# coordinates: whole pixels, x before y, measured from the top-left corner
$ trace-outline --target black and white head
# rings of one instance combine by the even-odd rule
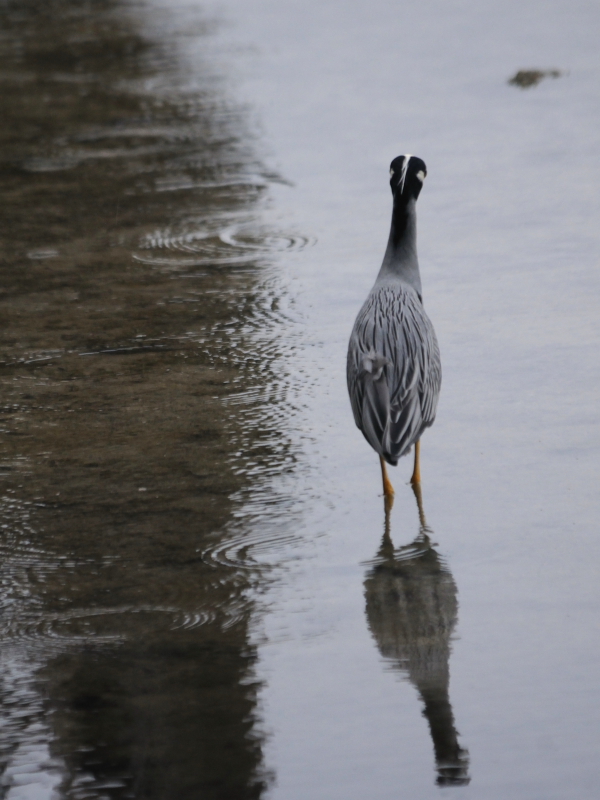
[[[408,204],[410,199],[417,199],[421,190],[427,173],[426,166],[422,159],[408,154],[396,157],[391,163],[390,168],[390,184],[393,196],[396,201],[401,200]]]

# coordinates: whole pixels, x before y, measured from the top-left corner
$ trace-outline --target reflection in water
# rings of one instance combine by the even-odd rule
[[[428,721],[434,746],[439,786],[468,784],[468,752],[460,747],[449,696],[449,669],[450,641],[457,619],[457,589],[451,573],[432,545],[422,506],[420,487],[415,487],[420,519],[420,532],[411,544],[395,549],[390,534],[390,512],[386,510],[385,532],[378,554],[365,580],[366,613],[370,630],[383,657],[405,674],[417,690],[424,705],[424,715]]]
[[[0,80],[4,119],[0,131],[0,184],[8,226],[0,248],[0,313],[5,327],[1,354],[2,430],[0,513],[0,764],[2,793],[50,798],[57,787],[68,798],[258,798],[271,779],[263,763],[251,623],[258,610],[250,597],[262,568],[254,556],[274,534],[267,520],[258,531],[236,517],[241,502],[259,496],[261,509],[273,498],[261,477],[294,469],[294,449],[281,432],[291,380],[281,367],[281,325],[293,326],[286,296],[268,266],[271,251],[306,245],[303,237],[264,228],[261,201],[273,179],[256,159],[243,112],[220,97],[219,80],[208,66],[187,85],[179,67],[176,38],[140,32],[144,4],[107,0],[50,0],[46,3],[11,0],[0,4]],[[184,32],[201,40],[209,35],[200,18]]]

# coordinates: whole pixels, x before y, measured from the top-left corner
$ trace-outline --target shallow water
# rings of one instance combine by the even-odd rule
[[[1,74],[4,117],[0,171],[6,226],[2,247],[2,426],[0,756],[5,797],[350,798],[364,797],[591,798],[597,782],[598,698],[598,416],[598,106],[597,7],[586,2],[426,3],[307,3],[229,0],[214,7],[179,1],[77,3],[58,0],[47,5],[2,3]],[[419,249],[426,304],[441,343],[444,377],[438,419],[422,440],[423,495],[421,513],[408,485],[409,458],[393,472],[397,502],[385,519],[376,458],[352,424],[344,377],[346,336],[380,265],[389,219],[388,162],[406,150],[424,157],[429,173],[419,204]],[[507,83],[518,69],[559,69],[562,74],[525,89]]]

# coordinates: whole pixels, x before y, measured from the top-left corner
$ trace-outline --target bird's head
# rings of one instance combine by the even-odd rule
[[[410,199],[417,199],[422,188],[427,172],[425,163],[419,158],[408,154],[398,156],[391,162],[390,169],[390,186],[395,200],[401,200],[405,203],[408,203]]]

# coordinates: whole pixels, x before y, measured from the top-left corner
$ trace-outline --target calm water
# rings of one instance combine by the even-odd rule
[[[354,2],[225,1],[217,5],[173,0],[32,3],[0,1],[0,180],[4,206],[0,264],[2,423],[0,535],[0,732],[1,796],[13,800],[64,798],[267,798],[279,800],[439,797],[530,800],[595,797],[600,774],[598,470],[600,466],[599,258],[599,9],[591,2]],[[423,498],[409,490],[410,460],[391,472],[397,494],[392,514],[384,516],[377,459],[353,425],[345,388],[345,348],[351,325],[380,265],[389,221],[388,163],[407,150],[424,158],[430,171],[419,204],[419,247],[425,299],[441,345],[445,380],[436,424],[422,440]],[[562,74],[524,90],[506,82],[523,68],[558,69]]]

